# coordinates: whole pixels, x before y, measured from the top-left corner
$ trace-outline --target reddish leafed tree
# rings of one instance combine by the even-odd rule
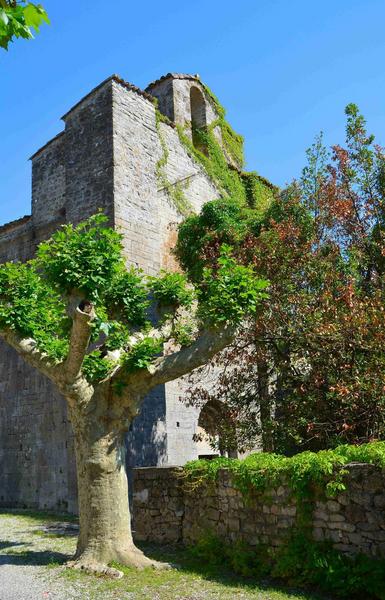
[[[239,259],[248,263],[252,261],[258,271],[270,281],[269,298],[265,301],[263,314],[245,327],[242,336],[204,369],[219,373],[210,389],[197,383],[196,375],[190,382],[189,402],[202,405],[209,400],[221,401],[225,407],[215,436],[211,435],[213,445],[221,439],[221,449],[247,449],[261,440],[263,449],[291,453],[305,448],[318,449],[346,442],[358,443],[383,437],[385,431],[384,414],[385,394],[384,377],[385,293],[384,289],[385,247],[385,159],[383,151],[366,132],[365,121],[354,104],[346,107],[347,122],[345,147],[335,146],[327,153],[320,136],[308,151],[308,163],[301,178],[279,194],[261,219],[249,209],[229,200],[221,216],[202,215],[190,226],[196,238],[187,255],[184,247],[179,250],[183,265],[197,276],[206,263],[213,263],[221,245],[228,242],[237,247]]]

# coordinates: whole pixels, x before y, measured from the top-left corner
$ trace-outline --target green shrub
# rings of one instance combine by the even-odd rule
[[[203,276],[198,295],[200,300],[199,307],[199,313],[205,321],[214,325],[224,322],[229,321],[235,324],[239,323],[244,319],[245,313],[254,314],[262,299],[268,297],[264,291],[268,285],[267,280],[257,279],[255,272],[251,267],[240,265],[232,256],[231,247],[223,245],[218,260],[218,268],[214,270],[210,268],[204,268]]]
[[[301,534],[294,535],[287,543],[275,551],[263,545],[252,547],[242,542],[228,544],[211,533],[207,533],[193,546],[188,549],[190,555],[209,566],[216,567],[227,567],[239,575],[250,578],[273,577],[294,586],[318,588],[321,592],[334,593],[335,597],[360,600],[385,600],[385,560],[375,559],[362,554],[351,556],[343,554],[332,548],[330,544],[313,542]]]
[[[316,452],[307,451],[288,457],[272,453],[254,453],[242,460],[225,458],[219,458],[209,461],[203,460],[189,461],[184,468],[185,481],[193,482],[216,481],[220,469],[227,468],[233,475],[234,484],[246,497],[253,489],[264,493],[277,486],[283,480],[288,484],[299,500],[309,498],[312,487],[323,488],[326,494],[331,497],[344,490],[345,486],[343,480],[346,473],[345,465],[353,461],[374,464],[380,467],[385,467],[385,442],[379,441],[358,446],[346,445],[339,446],[335,449]]]

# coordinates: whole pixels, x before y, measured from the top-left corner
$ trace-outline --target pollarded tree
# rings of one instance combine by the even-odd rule
[[[0,335],[30,364],[50,379],[66,399],[74,434],[78,479],[80,530],[76,553],[72,566],[119,576],[119,571],[107,567],[113,561],[138,567],[157,565],[135,547],[131,536],[125,463],[124,437],[146,394],[155,386],[180,377],[203,364],[234,339],[239,323],[257,310],[266,282],[257,278],[254,268],[236,263],[229,246],[224,247],[214,269],[206,268],[200,281],[193,286],[183,274],[162,272],[159,276],[145,279],[140,271],[126,269],[122,254],[121,235],[106,226],[106,218],[98,214],[78,226],[64,225],[48,241],[40,244],[35,259],[26,264],[10,263],[0,266]],[[150,321],[148,315],[152,313],[149,297],[158,317]]]

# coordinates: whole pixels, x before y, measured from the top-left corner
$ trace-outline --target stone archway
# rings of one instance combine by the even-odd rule
[[[199,88],[193,85],[190,89],[190,100],[191,122],[192,139],[194,144],[199,151],[205,152],[205,145],[202,140],[201,132],[207,128],[206,102],[203,94]]]
[[[203,406],[198,419],[198,434],[195,438],[201,440],[206,437],[217,445],[219,455],[226,456],[235,458],[239,455],[230,440],[231,434],[236,429],[232,421],[227,408],[224,403],[218,400],[210,400]]]
[[[198,87],[192,86],[190,89],[190,101],[191,117],[191,121],[193,128],[201,129],[207,127],[206,106],[206,102],[202,92]]]

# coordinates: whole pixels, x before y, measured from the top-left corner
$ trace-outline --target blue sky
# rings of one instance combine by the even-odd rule
[[[316,1],[292,0],[194,0],[190,2],[171,0],[167,2],[116,0],[110,3],[105,0],[40,0],[51,17],[52,25],[44,28],[34,42],[18,41],[0,55],[0,224],[30,213],[30,164],[27,157],[63,128],[59,117],[92,88],[114,72],[140,87],[168,72],[199,73],[227,108],[228,117],[234,128],[245,136],[247,167],[256,170],[278,185],[283,185],[299,174],[304,162],[305,149],[322,128],[327,144],[342,142],[344,137],[344,106],[352,101],[359,105],[379,143],[385,143],[385,2],[381,0],[320,0]]]

